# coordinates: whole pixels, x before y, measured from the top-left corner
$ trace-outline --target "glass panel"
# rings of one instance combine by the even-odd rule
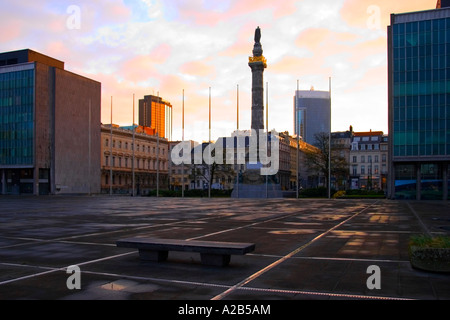
[[[33,165],[33,145],[34,129],[33,116],[34,108],[33,104],[34,90],[33,86],[34,80],[34,70],[26,70],[0,74],[0,144],[3,148],[0,148],[0,165]]]
[[[395,165],[394,169],[395,173],[395,195],[396,199],[416,199],[416,174],[414,165]]]
[[[421,167],[421,196],[422,200],[442,200],[443,195],[442,173],[440,169],[440,165],[436,164],[422,164]]]

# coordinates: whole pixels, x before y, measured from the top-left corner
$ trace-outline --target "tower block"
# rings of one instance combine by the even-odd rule
[[[261,31],[259,27],[255,30],[255,42],[253,52],[253,56],[249,58],[249,66],[252,71],[252,124],[251,129],[257,130],[264,129],[264,76],[263,78],[264,71],[267,67],[267,62],[263,54],[262,46],[260,42],[261,36]]]

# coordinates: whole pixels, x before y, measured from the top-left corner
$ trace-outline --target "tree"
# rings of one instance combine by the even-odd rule
[[[329,163],[330,159],[330,135],[325,132],[320,132],[315,135],[315,142],[314,146],[318,148],[318,150],[305,150],[306,160],[306,164],[311,171],[317,172],[324,176],[327,188],[330,186],[329,179],[329,171],[330,167]],[[331,175],[338,176],[347,175],[348,171],[348,164],[347,160],[339,155],[339,149],[331,149]]]

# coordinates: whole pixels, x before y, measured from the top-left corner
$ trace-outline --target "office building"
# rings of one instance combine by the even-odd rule
[[[111,192],[113,194],[133,194],[134,189],[134,195],[145,195],[159,187],[161,189],[168,189],[169,162],[169,143],[167,139],[156,137],[152,129],[139,126],[131,127],[120,127],[117,125],[106,124],[101,126],[101,192],[107,194]],[[133,135],[133,128],[135,131]]]
[[[98,193],[100,189],[100,127],[101,83],[64,70],[64,62],[27,49],[12,52],[0,53],[0,194],[81,194]]]
[[[167,101],[158,96],[149,95],[144,97],[144,99],[139,100],[139,125],[145,127],[153,128],[158,135],[163,138],[166,138],[170,141],[172,138],[172,105]]]
[[[301,136],[304,142],[313,145],[316,143],[315,135],[324,132],[329,134],[331,130],[331,100],[330,92],[311,90],[309,91],[296,91],[296,95],[294,98],[294,124],[295,134]]]
[[[391,24],[388,28],[388,62],[389,102],[390,162],[389,197],[403,199],[448,199],[448,181],[450,158],[450,9],[448,1],[440,1],[437,9],[391,15]]]

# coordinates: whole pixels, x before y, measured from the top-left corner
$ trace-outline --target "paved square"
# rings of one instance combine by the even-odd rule
[[[450,299],[450,275],[424,272],[412,268],[409,261],[407,249],[410,236],[428,231],[434,233],[450,234],[449,204],[445,202],[403,202],[384,200],[345,200],[277,199],[273,200],[106,197],[81,197],[0,197],[0,299],[100,299],[209,300],[213,299],[250,300],[273,299],[287,300],[300,299]],[[197,253],[170,252],[168,261],[160,263],[140,261],[137,250],[116,247],[118,239],[141,236],[162,238],[256,243],[256,251],[244,256],[232,256],[230,266],[224,268],[203,266]],[[68,290],[67,281],[70,276],[65,270],[74,264],[81,269],[81,290]],[[381,290],[367,288],[368,266],[377,265],[381,272]]]

